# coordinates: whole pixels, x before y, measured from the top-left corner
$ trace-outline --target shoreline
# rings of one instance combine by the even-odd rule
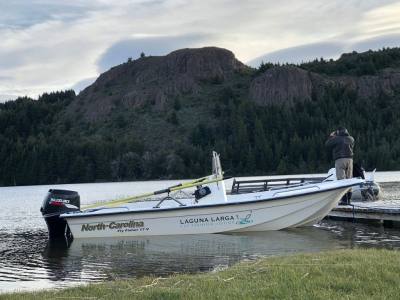
[[[226,299],[230,298],[253,299],[322,299],[365,298],[394,299],[400,292],[400,251],[396,250],[374,249],[347,249],[305,254],[297,254],[286,256],[271,257],[239,263],[222,271],[191,274],[179,274],[163,278],[159,277],[146,277],[135,279],[110,281],[101,283],[82,285],[70,288],[29,292],[19,292],[0,294],[0,299],[55,299],[59,298],[70,299],[196,299]]]

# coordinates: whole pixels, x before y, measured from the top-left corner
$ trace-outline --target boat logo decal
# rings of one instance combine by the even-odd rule
[[[253,220],[251,218],[251,212],[248,214],[243,218],[239,217],[239,215],[236,215],[237,219],[238,219],[236,223],[237,224],[249,224],[253,222]]]
[[[179,224],[184,227],[192,227],[222,225],[228,225],[233,224],[240,225],[244,225],[253,223],[252,216],[252,212],[247,210],[246,215],[242,213],[240,214],[225,214],[213,215],[194,217],[183,218],[179,219]]]
[[[144,221],[130,220],[131,221],[127,221],[117,222],[113,221],[108,223],[101,222],[93,224],[82,224],[81,231],[100,231],[109,229],[111,230],[115,230],[119,232],[132,231],[139,231],[148,230],[148,228],[143,227],[145,226]]]
[[[61,204],[61,203],[65,204],[69,204],[70,202],[70,200],[66,199],[60,199],[54,198],[50,198],[50,202],[48,203],[53,204]]]

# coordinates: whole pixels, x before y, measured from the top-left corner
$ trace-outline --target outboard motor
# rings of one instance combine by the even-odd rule
[[[43,202],[42,206],[40,210],[47,224],[50,239],[57,238],[61,238],[70,237],[71,235],[67,222],[63,219],[59,217],[61,214],[74,211],[80,211],[80,197],[78,193],[74,191],[50,189]]]
[[[354,163],[353,166],[353,177],[356,178],[360,178],[365,179],[365,170],[360,164],[356,163]]]

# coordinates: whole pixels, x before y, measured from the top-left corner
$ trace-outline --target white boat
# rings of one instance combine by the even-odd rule
[[[213,152],[213,174],[194,181],[144,195],[145,196],[167,194],[167,196],[158,200],[137,201],[140,197],[131,197],[126,199],[102,203],[80,210],[79,195],[74,191],[50,190],[48,195],[45,199],[41,210],[48,225],[50,236],[59,236],[71,232],[74,238],[110,237],[195,234],[214,233],[225,233],[274,230],[312,225],[324,218],[339,201],[352,187],[360,184],[364,180],[358,179],[349,179],[333,181],[326,181],[314,183],[310,182],[269,188],[247,192],[226,193],[225,184],[218,154]],[[196,187],[194,197],[176,198],[173,193],[180,190]]]

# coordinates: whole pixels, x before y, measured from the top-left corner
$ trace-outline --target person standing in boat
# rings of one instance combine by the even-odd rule
[[[332,132],[329,137],[325,144],[328,148],[332,149],[333,158],[335,161],[336,176],[338,180],[352,178],[353,172],[353,157],[354,139],[344,127],[339,127],[336,131]]]

